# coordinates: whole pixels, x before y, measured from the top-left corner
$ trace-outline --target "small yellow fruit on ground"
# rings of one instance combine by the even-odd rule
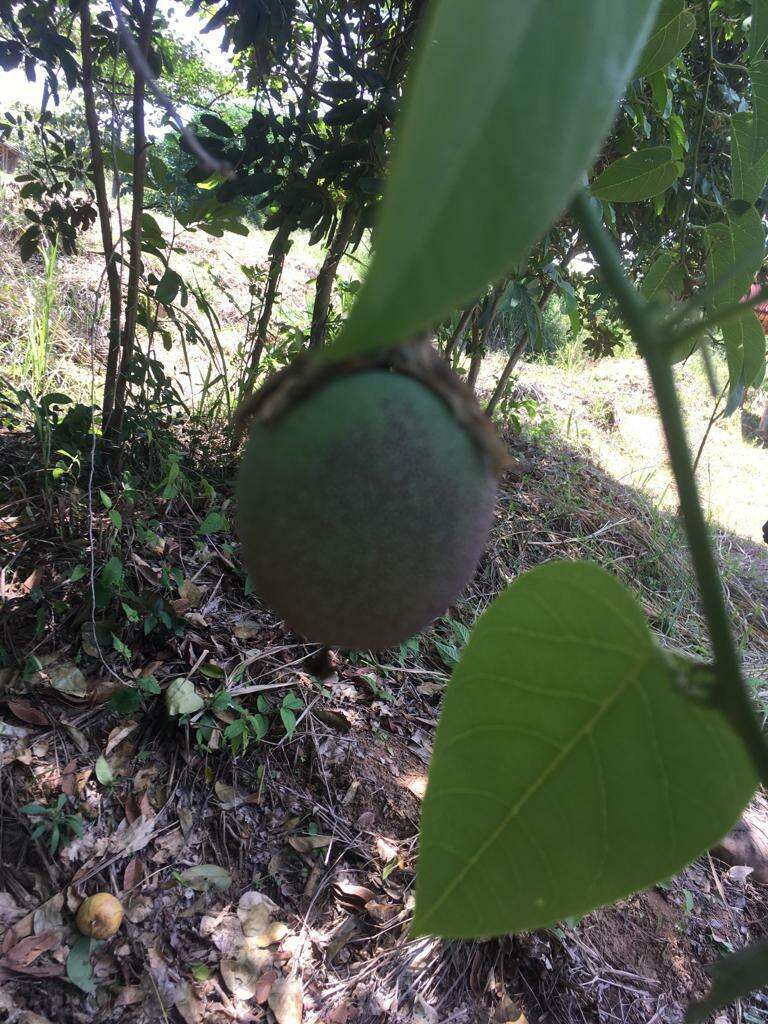
[[[76,923],[79,930],[82,934],[98,940],[103,940],[111,937],[117,932],[121,925],[124,913],[122,905],[119,900],[110,893],[102,892],[93,895],[85,899],[79,908],[76,917]]]

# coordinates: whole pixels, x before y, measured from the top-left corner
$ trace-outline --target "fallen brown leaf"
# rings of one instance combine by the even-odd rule
[[[66,795],[74,797],[76,793],[77,760],[73,758],[64,767],[61,772],[61,790]]]
[[[310,835],[306,836],[293,836],[287,838],[289,843],[298,853],[307,854],[319,849],[326,848],[331,844],[333,837],[321,835]]]
[[[47,726],[49,724],[46,715],[27,701],[8,701],[8,708],[16,717],[28,724],[33,725]]]
[[[277,972],[273,970],[267,970],[259,979],[255,988],[254,997],[257,1003],[261,1004],[267,1002],[273,986],[278,978]]]
[[[301,982],[297,979],[279,978],[273,985],[268,1000],[268,1004],[275,1016],[277,1024],[301,1024],[303,1013],[303,990]]]
[[[121,989],[115,1000],[114,1006],[118,1007],[134,1005],[142,1001],[146,998],[146,994],[143,989],[138,986],[129,985]]]
[[[1,963],[13,970],[17,970],[21,967],[26,967],[33,963],[37,957],[53,948],[58,944],[59,939],[56,931],[48,931],[37,935],[32,935],[19,941],[5,955]]]
[[[105,758],[109,756],[115,748],[137,728],[138,722],[130,720],[113,729],[109,734],[104,754]]]
[[[175,1008],[186,1024],[199,1024],[203,1017],[204,1005],[203,1001],[199,999],[192,986],[188,982],[184,981],[178,985],[175,1001],[174,1002]]]

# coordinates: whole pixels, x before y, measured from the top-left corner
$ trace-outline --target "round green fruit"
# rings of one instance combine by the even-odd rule
[[[492,521],[497,479],[485,451],[436,392],[413,377],[380,368],[336,377],[293,404],[270,421],[253,424],[238,482],[238,523],[246,563],[256,593],[306,639],[326,645],[360,649],[388,647],[405,641],[443,613],[466,586],[479,561]]]

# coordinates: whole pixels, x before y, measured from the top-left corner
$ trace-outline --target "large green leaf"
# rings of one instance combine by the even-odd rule
[[[330,352],[337,356],[400,342],[470,299],[521,259],[566,206],[598,149],[653,23],[659,0],[589,0],[529,0],[511,5],[509,0],[436,0],[424,28],[420,53],[411,76],[370,269],[346,328]]]
[[[669,305],[680,298],[683,282],[683,273],[678,254],[668,251],[662,251],[648,269],[639,288],[640,293],[646,300]]]
[[[731,119],[731,166],[732,198],[754,203],[761,193],[768,178],[768,148],[757,158],[755,154],[755,138],[754,117],[751,112],[745,111],[735,114]]]
[[[710,311],[716,313],[719,308],[736,303],[746,295],[762,262],[765,250],[765,231],[761,217],[756,209],[752,208],[740,215],[729,215],[726,221],[710,225],[706,228],[705,237],[707,252],[707,284],[710,289],[716,289],[709,305]],[[762,328],[757,336],[755,325],[759,326],[756,316],[746,309],[744,315],[723,324],[722,329],[729,371],[729,393],[724,415],[730,415],[741,404],[747,383],[745,375],[745,354],[747,359],[749,372],[756,376],[758,367],[758,345],[764,353],[764,342]]]
[[[713,978],[712,989],[706,998],[690,1007],[685,1019],[687,1024],[697,1024],[711,1018],[716,1011],[734,1003],[754,990],[764,988],[768,983],[768,942],[762,942],[742,950],[715,963],[709,969]]]
[[[651,75],[667,66],[685,47],[692,37],[696,24],[694,15],[687,9],[684,0],[662,0],[654,28],[644,50],[635,73],[637,77]]]
[[[764,55],[765,48],[768,43],[768,0],[752,0],[752,15],[748,51],[748,55],[751,60],[760,60]]]
[[[764,252],[765,232],[760,214],[753,208],[740,215],[729,215],[726,221],[710,225],[705,232],[707,255],[707,286],[716,290],[710,303],[710,309],[716,311],[719,307],[735,304],[747,293],[762,262]]]
[[[678,165],[673,161],[671,148],[667,146],[659,146],[636,151],[618,159],[611,164],[593,181],[590,190],[596,197],[609,202],[638,202],[655,196],[665,191],[679,176]]]
[[[683,271],[678,254],[666,250],[661,252],[648,269],[639,287],[640,294],[647,300],[662,306],[669,307],[680,301],[683,287]],[[670,362],[676,363],[687,359],[700,344],[700,338],[686,340],[673,346],[664,346]]]
[[[752,86],[753,127],[752,164],[755,164],[762,159],[768,149],[768,60],[762,60],[752,65],[749,72]]]
[[[452,937],[477,937],[538,928],[569,915],[579,915],[672,875],[731,828],[756,786],[755,773],[741,743],[719,713],[682,696],[674,660],[655,646],[639,605],[622,584],[594,564],[553,562],[521,576],[480,619],[450,683],[437,734],[423,810],[414,932]]]
[[[753,386],[762,380],[765,367],[765,335],[760,321],[752,309],[745,309],[744,314],[735,319],[727,321],[722,325],[723,340],[725,345],[732,396],[738,394],[740,400],[744,387]],[[733,402],[729,402],[728,412],[734,411]]]

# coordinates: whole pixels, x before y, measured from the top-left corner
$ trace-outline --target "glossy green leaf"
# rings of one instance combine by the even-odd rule
[[[768,0],[752,0],[752,17],[747,55],[752,60],[760,60],[764,55],[765,48],[768,43]]]
[[[422,35],[422,46],[410,79],[370,270],[348,323],[330,353],[337,356],[398,343],[465,303],[522,258],[568,203],[594,157],[653,24],[658,0],[589,0],[529,0],[510,9],[509,0],[440,0],[432,4]]]
[[[694,15],[687,8],[684,0],[662,0],[653,30],[644,49],[635,73],[636,77],[649,76],[662,69],[672,62],[691,40],[696,24]]]
[[[754,118],[751,112],[746,111],[734,115],[731,119],[731,168],[732,198],[741,199],[751,204],[759,197],[768,179],[768,150],[764,151],[761,157],[756,159],[754,149]]]
[[[734,1003],[754,990],[764,988],[768,983],[768,942],[764,941],[718,961],[709,968],[713,978],[712,989],[706,998],[694,1004],[690,1007],[685,1019],[687,1024],[698,1024],[710,1018],[718,1010]]]
[[[591,184],[590,190],[597,198],[610,202],[638,202],[660,194],[666,190],[679,176],[678,165],[673,161],[671,148],[667,146],[659,146],[636,151],[618,159],[608,166]]]
[[[756,786],[755,773],[741,743],[719,713],[686,699],[677,684],[681,674],[673,659],[656,647],[637,601],[621,583],[593,563],[552,562],[523,575],[481,617],[449,685],[435,743],[421,825],[420,853],[414,933],[455,937],[480,937],[543,927],[569,915],[579,915],[672,875],[731,828]]]

